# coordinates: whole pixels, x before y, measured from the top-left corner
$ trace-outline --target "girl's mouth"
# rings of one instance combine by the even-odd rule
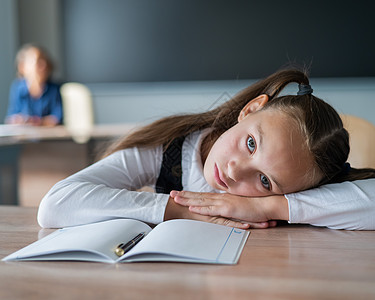
[[[218,184],[226,189],[228,189],[228,187],[226,183],[221,179],[220,172],[215,162],[214,171],[214,175],[215,179]]]

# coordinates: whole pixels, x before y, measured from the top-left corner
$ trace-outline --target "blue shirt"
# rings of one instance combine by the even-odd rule
[[[29,93],[27,85],[25,79],[17,79],[13,81],[10,90],[9,105],[8,109],[7,116],[8,117],[15,114],[21,114],[25,116],[37,116],[41,118],[48,115],[52,115],[56,117],[59,124],[61,124],[63,115],[62,106],[62,102],[60,92],[60,86],[56,84],[49,81],[46,84],[43,92],[40,98],[33,98]]]

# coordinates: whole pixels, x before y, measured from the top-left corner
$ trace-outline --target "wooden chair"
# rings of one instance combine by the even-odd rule
[[[348,161],[353,167],[358,168],[363,168],[368,167],[375,168],[375,126],[371,123],[361,118],[355,116],[349,115],[341,115],[342,121],[343,119],[344,127],[348,130],[350,137],[350,151]]]

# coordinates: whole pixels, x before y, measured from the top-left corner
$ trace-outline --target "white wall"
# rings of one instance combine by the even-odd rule
[[[235,81],[221,81],[142,83],[121,83],[93,84],[89,85],[93,93],[97,123],[140,122],[148,122],[166,115],[182,112],[204,110],[224,101],[244,87],[251,83],[251,80],[237,80]],[[57,62],[59,67],[56,74],[57,78],[64,79],[64,55],[62,13],[63,0],[0,0],[0,124],[3,120],[7,109],[9,85],[15,75],[14,60],[15,53],[20,45],[27,42],[37,42],[47,48],[52,56]],[[375,124],[375,78],[350,78],[330,79],[313,79],[315,94],[328,101],[341,113],[350,113],[364,118]]]
[[[243,88],[252,83],[254,80],[238,80],[234,81],[202,81],[135,83],[90,84],[88,85],[93,94],[96,123],[147,122],[172,114],[179,113],[195,112],[209,109],[224,102]],[[314,94],[331,104],[340,114],[352,114],[366,119],[375,125],[375,78],[312,78],[311,83],[314,90]],[[297,90],[297,85],[287,86],[286,93],[295,94]]]
[[[9,87],[15,75],[14,64],[14,58],[18,43],[18,38],[17,33],[18,29],[17,20],[17,2],[12,0],[1,0],[0,3],[0,123],[2,123],[6,114],[8,103],[8,99]]]
[[[18,14],[20,45],[27,43],[36,43],[46,48],[57,68],[54,73],[54,77],[58,79],[64,79],[64,58],[62,46],[62,31],[61,0],[18,0],[18,5],[19,7]]]

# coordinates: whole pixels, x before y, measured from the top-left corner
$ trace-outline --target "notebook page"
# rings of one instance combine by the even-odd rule
[[[81,260],[85,257],[80,253],[76,253],[73,251],[85,251],[97,253],[99,258],[95,261],[100,261],[106,258],[112,260],[119,259],[114,251],[118,244],[128,241],[141,232],[145,231],[147,232],[152,229],[146,224],[136,220],[126,219],[116,219],[103,222],[64,228],[56,231],[42,239],[8,256],[4,260],[22,259],[27,257],[38,256],[46,254],[46,260],[51,260],[58,257],[61,252],[61,259],[77,259]],[[94,260],[91,254],[87,260]],[[54,256],[49,254],[55,253]]]
[[[238,259],[240,253],[249,233],[243,230],[215,224],[190,220],[172,220],[160,224],[149,233],[146,239],[142,240],[136,247],[123,256],[123,258],[132,256],[143,253],[153,253],[157,261],[157,253],[164,254],[158,257],[162,260],[167,260],[165,254],[172,256],[174,261],[190,261],[192,259],[198,262],[225,263],[235,263]],[[152,259],[153,255],[142,255],[143,259]]]

